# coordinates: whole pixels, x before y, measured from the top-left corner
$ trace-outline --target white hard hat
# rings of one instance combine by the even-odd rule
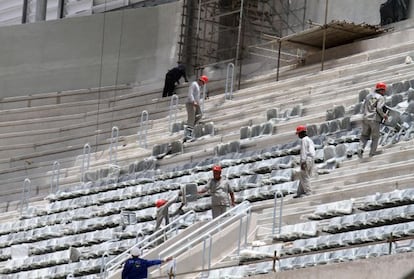
[[[137,247],[133,247],[130,252],[131,255],[134,256],[140,256],[141,254],[141,250]]]

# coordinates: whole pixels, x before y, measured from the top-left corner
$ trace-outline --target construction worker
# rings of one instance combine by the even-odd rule
[[[164,260],[158,259],[152,260],[148,260],[140,258],[141,252],[139,248],[135,247],[130,250],[131,258],[126,261],[123,268],[122,273],[122,279],[144,279],[148,278],[148,268],[155,265],[159,265],[172,260],[172,257],[169,257]]]
[[[200,87],[205,85],[209,80],[207,76],[203,75],[196,81],[192,82],[189,88],[188,94],[186,102],[187,118],[187,125],[185,129],[185,134],[184,141],[194,140],[193,131],[194,127],[202,117],[202,114],[200,106]]]
[[[360,142],[357,153],[358,157],[362,159],[364,150],[369,139],[372,139],[371,143],[369,156],[371,157],[378,154],[377,150],[380,134],[380,123],[388,120],[388,115],[384,112],[385,100],[384,94],[385,94],[387,87],[386,83],[380,82],[376,84],[375,91],[370,93],[365,97],[362,109],[363,116],[362,125],[362,130],[360,138]]]
[[[170,214],[169,211],[169,207],[173,204],[179,201],[179,195],[175,195],[172,199],[168,200],[164,199],[158,199],[155,201],[155,205],[157,209],[156,212],[156,221],[155,232],[159,228],[163,220],[165,220],[165,225],[169,225],[169,219],[170,215],[172,217],[182,213],[182,208],[184,204],[182,202],[181,205],[175,211]]]
[[[211,201],[212,215],[213,219],[219,216],[227,211],[229,207],[235,205],[235,199],[233,190],[230,185],[227,179],[221,176],[222,170],[221,166],[217,165],[212,167],[213,176],[203,188],[197,192],[202,193],[209,192],[211,195]]]
[[[295,199],[304,195],[311,195],[310,180],[314,170],[314,165],[315,149],[314,142],[307,135],[307,127],[303,125],[299,125],[301,126],[297,126],[296,131],[297,136],[301,139],[300,158],[299,187],[298,185],[297,193],[294,197]]]
[[[183,77],[186,83],[188,80],[186,74],[186,70],[184,64],[183,64],[179,62],[177,66],[173,68],[168,71],[165,77],[165,81],[164,86],[163,93],[162,97],[165,97],[173,95],[175,90],[176,84],[180,84],[180,79]]]

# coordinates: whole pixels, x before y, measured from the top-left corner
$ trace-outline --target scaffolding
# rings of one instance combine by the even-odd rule
[[[301,53],[296,49],[291,49],[279,52],[278,38],[305,30],[306,0],[299,0],[295,1],[283,0],[184,0],[183,4],[182,23],[179,51],[179,60],[187,64],[197,74],[208,66],[233,62],[240,77],[243,64],[257,62],[266,64],[273,63],[274,68],[278,62],[288,64],[300,62]]]

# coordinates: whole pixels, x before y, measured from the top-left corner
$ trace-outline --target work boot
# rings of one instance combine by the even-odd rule
[[[374,152],[369,154],[369,157],[373,157],[373,156],[382,154],[384,152],[382,150],[378,150]]]
[[[186,126],[184,130],[184,138],[183,142],[190,141],[188,142],[194,141],[193,134],[193,128],[192,128],[188,126]]]

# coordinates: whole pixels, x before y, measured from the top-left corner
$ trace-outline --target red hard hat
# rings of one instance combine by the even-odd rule
[[[201,80],[204,84],[207,83],[209,81],[208,77],[204,75],[203,75],[198,79]]]
[[[380,89],[385,90],[387,89],[387,85],[386,84],[382,82],[378,82],[376,85],[376,89]]]
[[[212,169],[214,173],[215,172],[221,172],[222,170],[221,166],[217,165],[214,165]]]
[[[167,200],[163,199],[157,199],[155,202],[155,206],[158,208],[162,206],[167,203]]]
[[[306,126],[302,125],[298,125],[300,126],[297,126],[296,130],[296,134],[299,134],[300,132],[307,131],[307,130]]]

